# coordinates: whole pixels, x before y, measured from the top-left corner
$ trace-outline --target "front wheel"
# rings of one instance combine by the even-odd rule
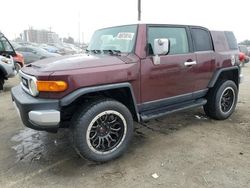
[[[81,156],[90,160],[103,162],[111,160],[116,158],[123,154],[126,150],[132,138],[133,134],[133,119],[131,114],[127,107],[120,103],[116,101],[107,99],[103,99],[91,103],[79,110],[79,111],[73,119],[73,140],[74,146],[76,150]]]
[[[3,90],[3,86],[5,81],[4,78],[1,77],[1,74],[0,76],[0,91]]]
[[[204,110],[206,114],[207,115],[212,118],[218,120],[223,120],[228,118],[234,111],[236,106],[238,95],[238,89],[235,83],[236,82],[230,81],[232,80],[228,80],[226,81],[222,81],[215,85],[215,87],[210,90],[208,94],[207,99],[208,101],[206,105],[204,105]]]

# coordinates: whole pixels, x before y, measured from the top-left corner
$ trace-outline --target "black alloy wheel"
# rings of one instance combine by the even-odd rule
[[[72,120],[72,128],[71,126],[74,147],[77,152],[81,157],[86,158],[93,161],[104,162],[114,159],[122,155],[126,151],[129,144],[132,139],[134,126],[133,123],[133,118],[131,113],[127,107],[123,104],[117,101],[110,99],[103,98],[105,99],[97,99],[82,106],[79,109],[74,116]]]

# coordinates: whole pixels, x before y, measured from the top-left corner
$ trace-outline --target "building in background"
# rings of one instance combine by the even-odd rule
[[[28,29],[30,30],[24,30],[23,40],[27,42],[42,43],[58,43],[59,41],[59,35],[54,32],[46,30],[35,30],[32,28]]]
[[[59,36],[59,35],[54,32],[49,32],[48,35],[48,43],[58,43],[60,41]]]

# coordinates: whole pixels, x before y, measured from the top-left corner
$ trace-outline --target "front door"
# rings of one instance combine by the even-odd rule
[[[146,103],[150,105],[149,102],[155,102],[161,105],[181,102],[184,100],[188,100],[192,98],[192,93],[194,89],[194,81],[192,78],[192,67],[196,64],[196,60],[195,55],[190,49],[190,39],[188,33],[188,28],[184,26],[183,27],[179,26],[148,26],[147,33],[147,43],[148,53],[146,58],[141,61],[141,100],[142,104]],[[153,61],[154,51],[153,47],[154,39],[159,39],[161,38],[165,38],[169,39],[170,43],[170,50],[169,54],[160,56],[160,64],[155,65]],[[168,101],[167,103],[164,101]]]

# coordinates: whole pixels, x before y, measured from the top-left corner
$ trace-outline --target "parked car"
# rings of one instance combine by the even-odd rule
[[[250,56],[250,47],[249,46],[247,47],[249,56]]]
[[[5,36],[0,32],[0,54],[7,57],[12,56],[14,61],[15,68],[17,72],[24,66],[24,59],[22,55],[22,54],[16,52],[12,45],[11,44]]]
[[[70,55],[75,54],[74,50],[73,50],[70,48],[64,45],[62,44],[64,43],[49,43],[47,44],[55,47],[59,49],[59,54],[64,55]]]
[[[39,47],[51,53],[56,53],[60,54],[60,50],[57,48],[53,46],[51,46],[47,44],[42,44],[40,45],[39,46]]]
[[[243,55],[242,54],[243,57],[241,61],[242,61],[243,67],[244,65],[244,64],[249,62],[249,52],[246,46],[244,45],[239,45],[239,49],[240,51]]]
[[[67,48],[72,50],[72,54],[78,54],[83,52],[81,48],[75,46],[75,45],[67,43],[63,43],[63,47],[64,46]]]
[[[249,56],[249,54],[250,56],[249,51],[246,45],[238,45],[239,47],[240,52],[243,52],[245,55]]]
[[[22,121],[26,126],[34,129],[55,132],[60,128],[64,127],[71,128],[74,147],[79,155],[90,160],[99,161],[107,161],[118,157],[125,152],[132,138],[134,127],[134,121],[141,123],[156,118],[182,110],[203,106],[206,115],[214,119],[221,120],[227,119],[234,112],[237,102],[239,84],[242,78],[239,60],[239,52],[237,42],[233,33],[228,31],[210,31],[203,27],[196,26],[145,24],[136,24],[102,29],[95,32],[88,47],[87,54],[82,54],[38,61],[28,66],[24,67],[20,73],[22,84],[11,89],[13,101],[21,115]]]
[[[10,42],[14,49],[15,49],[22,46],[22,45],[19,44],[19,43],[12,41],[10,41]]]
[[[43,49],[36,47],[26,46],[22,46],[24,47],[20,47],[16,49],[18,52],[22,54],[24,58],[25,64],[28,64],[38,60],[47,58],[52,57],[56,57],[61,55],[54,53],[50,53]]]
[[[5,82],[5,80],[9,80],[7,79],[15,76],[17,72],[16,72],[13,58],[10,56],[8,57],[0,55],[0,90],[3,90],[3,86]]]
[[[17,44],[19,44],[21,46],[32,46],[32,43],[30,42],[26,42],[22,41],[24,42],[17,42]]]

